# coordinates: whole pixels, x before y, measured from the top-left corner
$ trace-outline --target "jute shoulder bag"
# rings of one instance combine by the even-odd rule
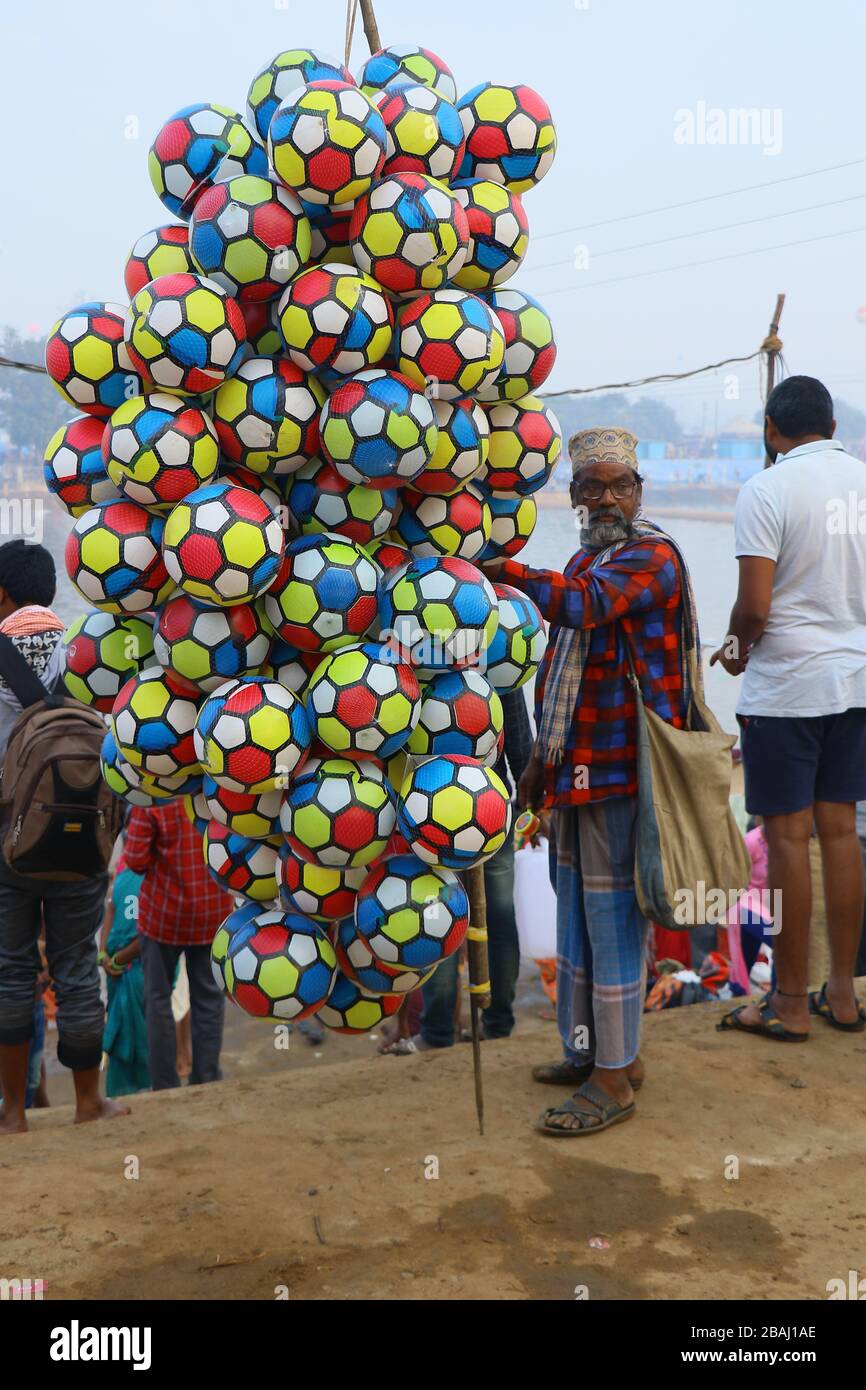
[[[729,804],[734,737],[725,733],[699,693],[696,648],[687,635],[688,671],[691,696],[684,729],[675,728],[645,704],[636,670],[630,638],[623,628],[631,681],[636,693],[638,805],[636,835],[636,893],[641,912],[665,928],[674,929],[725,921],[727,909],[747,887],[751,876],[751,859]]]

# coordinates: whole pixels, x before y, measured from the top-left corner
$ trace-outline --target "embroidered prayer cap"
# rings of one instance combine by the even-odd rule
[[[588,429],[576,433],[569,439],[569,451],[573,473],[590,463],[612,463],[621,464],[637,470],[636,448],[638,443],[637,437],[625,429],[609,427]]]

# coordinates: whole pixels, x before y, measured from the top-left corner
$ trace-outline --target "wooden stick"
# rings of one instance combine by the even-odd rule
[[[382,48],[378,27],[374,13],[372,0],[360,0],[360,5],[363,25],[371,55]]]
[[[489,965],[488,961],[486,899],[483,866],[478,866],[465,873],[465,881],[470,907],[470,925],[467,933],[470,1001],[476,1110],[480,1135],[484,1135],[484,1109],[480,1038],[480,1011],[490,1005]],[[378,51],[382,46],[373,8],[372,0],[359,0],[363,26],[371,54]]]
[[[777,359],[781,351],[782,345],[778,337],[778,330],[786,296],[783,292],[777,296],[776,305],[765,342],[767,346],[767,371],[766,392],[764,404],[773,389],[775,381],[775,368]],[[764,469],[772,465],[768,455],[765,455]]]
[[[467,933],[471,1022],[476,1105],[479,1133],[484,1135],[484,1110],[483,1087],[480,1041],[480,1014],[482,1009],[489,1006],[490,998],[486,897],[483,866],[476,866],[466,873],[465,878],[470,910],[470,925]]]

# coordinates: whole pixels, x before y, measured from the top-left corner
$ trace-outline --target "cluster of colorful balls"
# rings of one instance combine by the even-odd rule
[[[457,874],[496,855],[510,833],[510,798],[496,768],[503,744],[503,696],[527,684],[541,661],[547,639],[538,609],[517,590],[490,583],[478,564],[519,553],[536,523],[535,494],[549,478],[561,451],[557,421],[538,395],[556,357],[550,318],[536,299],[506,285],[524,259],[530,230],[521,198],[550,170],[557,143],[548,105],[530,87],[483,82],[460,97],[451,69],[429,49],[406,45],[375,52],[357,72],[313,49],[284,50],[256,73],[245,109],[200,102],[175,112],[156,134],[147,159],[151,184],[172,219],[138,235],[122,269],[130,304],[88,301],[60,317],[46,344],[47,374],[78,415],[56,432],[45,449],[45,484],[73,520],[66,551],[67,574],[90,608],[65,633],[67,692],[106,716],[102,773],[115,794],[142,808],[183,798],[210,873],[241,902],[215,933],[213,975],[234,1002],[257,1017],[295,1021],[316,1012],[327,1027],[354,1034],[374,1028],[464,940],[468,900]]]

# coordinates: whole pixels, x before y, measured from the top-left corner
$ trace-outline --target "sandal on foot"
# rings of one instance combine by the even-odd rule
[[[833,1027],[841,1031],[852,1033],[859,1033],[866,1030],[866,1011],[855,997],[855,1004],[858,1010],[858,1019],[851,1022],[843,1022],[836,1017],[826,995],[827,984],[825,982],[820,991],[809,992],[808,1001],[809,1014],[820,1017]]]
[[[789,1030],[775,1012],[769,999],[767,997],[759,1006],[760,1024],[754,1025],[741,1022],[741,1015],[748,1006],[742,1005],[726,1014],[716,1026],[716,1031],[724,1032],[737,1031],[766,1037],[780,1041],[794,1043],[806,1042],[810,1034]]]
[[[539,1119],[537,1127],[540,1132],[558,1137],[574,1137],[598,1132],[632,1117],[636,1109],[634,1101],[624,1107],[593,1082],[586,1082],[577,1089],[574,1096],[559,1106],[547,1109]],[[565,1113],[578,1116],[578,1124],[572,1128],[549,1124],[552,1116]],[[574,1104],[577,1099],[584,1101],[585,1105]]]
[[[578,1086],[589,1079],[594,1069],[594,1063],[576,1064],[568,1059],[554,1064],[544,1064],[533,1067],[532,1072],[532,1079],[542,1084],[557,1085],[565,1085],[573,1088]]]

